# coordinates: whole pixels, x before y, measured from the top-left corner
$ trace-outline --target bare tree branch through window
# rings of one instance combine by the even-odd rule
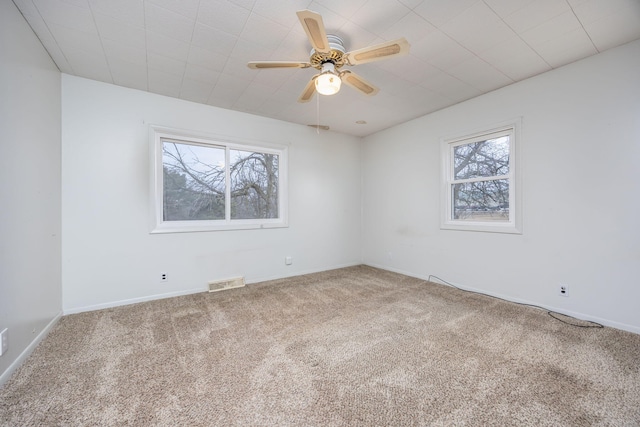
[[[223,147],[190,144],[166,140],[163,144],[163,217],[165,221],[222,220],[226,217],[225,203],[227,187],[230,191],[230,207],[231,219],[265,219],[278,217],[279,158],[277,154],[229,149],[229,178],[226,169],[227,148]]]

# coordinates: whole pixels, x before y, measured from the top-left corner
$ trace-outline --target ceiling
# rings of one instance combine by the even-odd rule
[[[364,136],[603,51],[640,38],[640,0],[248,0],[13,0],[59,68],[64,73],[191,101],[302,124],[320,124],[350,135]],[[268,60],[309,61],[310,43],[295,13],[304,8],[322,14],[327,33],[340,35],[349,51],[405,36],[411,45],[410,54],[350,68],[381,89],[377,95],[369,97],[345,86],[334,96],[315,96],[310,103],[296,102],[306,84],[317,71],[313,68],[252,70],[247,67],[247,61]]]

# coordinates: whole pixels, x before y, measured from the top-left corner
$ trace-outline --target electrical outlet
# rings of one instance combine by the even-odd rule
[[[285,259],[285,264],[287,265],[291,265],[292,263],[292,257],[290,256],[286,256]]]
[[[6,328],[1,332],[0,333],[0,357],[8,351],[8,329]]]
[[[558,293],[560,296],[567,297],[569,296],[569,286],[566,284],[560,284],[558,288]]]
[[[168,280],[168,276],[166,272],[162,272],[161,274],[160,272],[160,281],[163,282],[167,282]]]

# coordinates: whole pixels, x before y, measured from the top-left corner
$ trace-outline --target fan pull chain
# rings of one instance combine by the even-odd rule
[[[320,133],[320,94],[316,94],[317,114],[317,118],[316,129],[318,136]]]

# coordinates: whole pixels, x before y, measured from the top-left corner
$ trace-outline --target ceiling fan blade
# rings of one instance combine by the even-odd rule
[[[312,98],[315,92],[315,79],[317,76],[316,74],[309,82],[304,89],[298,100],[298,102],[303,103],[309,102]]]
[[[317,52],[324,53],[330,53],[331,50],[322,18],[321,14],[308,10],[302,10],[297,12],[298,17],[307,35],[312,46]]]
[[[306,68],[311,67],[311,64],[307,62],[285,61],[252,61],[247,64],[249,68],[254,69],[262,69],[285,68]]]
[[[349,65],[357,65],[380,60],[399,55],[408,54],[410,46],[408,42],[404,37],[399,39],[364,48],[349,52],[345,55],[346,61]]]
[[[340,75],[342,82],[350,86],[366,95],[372,96],[378,93],[379,89],[377,87],[370,83],[360,76],[351,72],[352,71],[344,70]]]

